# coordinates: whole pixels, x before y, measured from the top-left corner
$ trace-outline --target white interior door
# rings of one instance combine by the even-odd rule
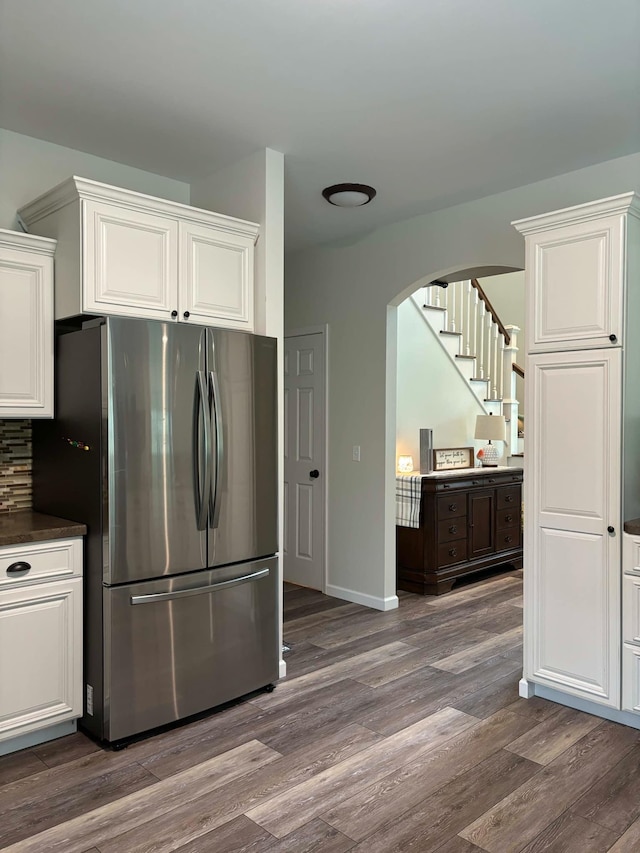
[[[285,337],[285,453],[284,476],[284,576],[285,581],[324,591],[326,473],[325,466],[325,341],[322,333]]]

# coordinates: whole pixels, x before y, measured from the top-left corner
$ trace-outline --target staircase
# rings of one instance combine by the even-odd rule
[[[518,401],[516,397],[516,373],[524,378],[524,370],[516,363],[518,326],[504,326],[477,280],[471,279],[452,283],[432,282],[412,295],[412,299],[484,409],[489,414],[504,415],[507,426],[507,440],[504,454],[510,464],[523,464],[524,438],[518,435]]]

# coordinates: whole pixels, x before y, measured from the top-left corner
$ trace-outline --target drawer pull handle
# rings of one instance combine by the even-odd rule
[[[508,503],[513,501],[513,496],[511,495],[507,495],[506,497],[505,495],[504,501]]]
[[[454,525],[449,528],[449,532],[452,534],[458,533],[457,532],[458,528],[456,527],[458,526]]]
[[[495,478],[489,478],[488,482],[491,483],[495,483]]]
[[[30,563],[23,561],[19,561],[21,562],[16,562],[8,566],[6,570],[6,574],[21,574],[26,573],[30,571],[32,567]]]
[[[479,480],[473,480],[472,483],[472,485],[479,485]]]
[[[457,504],[454,503],[449,505],[449,510],[453,512],[455,512],[457,509]]]
[[[511,515],[506,515],[505,517],[505,521],[507,522],[511,522],[513,520],[513,516]]]
[[[451,548],[449,551],[449,555],[453,557],[457,556],[457,552],[456,548]]]

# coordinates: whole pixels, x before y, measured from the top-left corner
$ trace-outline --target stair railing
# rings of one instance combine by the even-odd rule
[[[447,309],[447,332],[461,334],[460,354],[476,357],[476,379],[487,380],[487,399],[492,400],[502,399],[502,408],[507,424],[507,454],[514,453],[518,445],[517,441],[518,403],[516,396],[516,373],[524,373],[516,363],[518,327],[504,325],[477,279],[454,282],[434,281],[424,287],[424,306]]]

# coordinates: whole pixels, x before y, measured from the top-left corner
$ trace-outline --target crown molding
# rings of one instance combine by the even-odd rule
[[[221,231],[240,236],[249,237],[255,241],[259,230],[259,224],[194,207],[181,203],[155,197],[76,176],[73,176],[24,206],[17,212],[27,225],[33,224],[77,199],[111,203],[132,210],[205,225],[212,226]]]
[[[610,216],[627,214],[640,219],[640,196],[633,191],[615,196],[550,212],[545,214],[513,221],[511,224],[523,235],[527,235],[541,232],[561,226],[573,225]]]
[[[0,249],[20,250],[24,250],[52,257],[54,256],[57,240],[20,232],[4,229],[0,229]]]

